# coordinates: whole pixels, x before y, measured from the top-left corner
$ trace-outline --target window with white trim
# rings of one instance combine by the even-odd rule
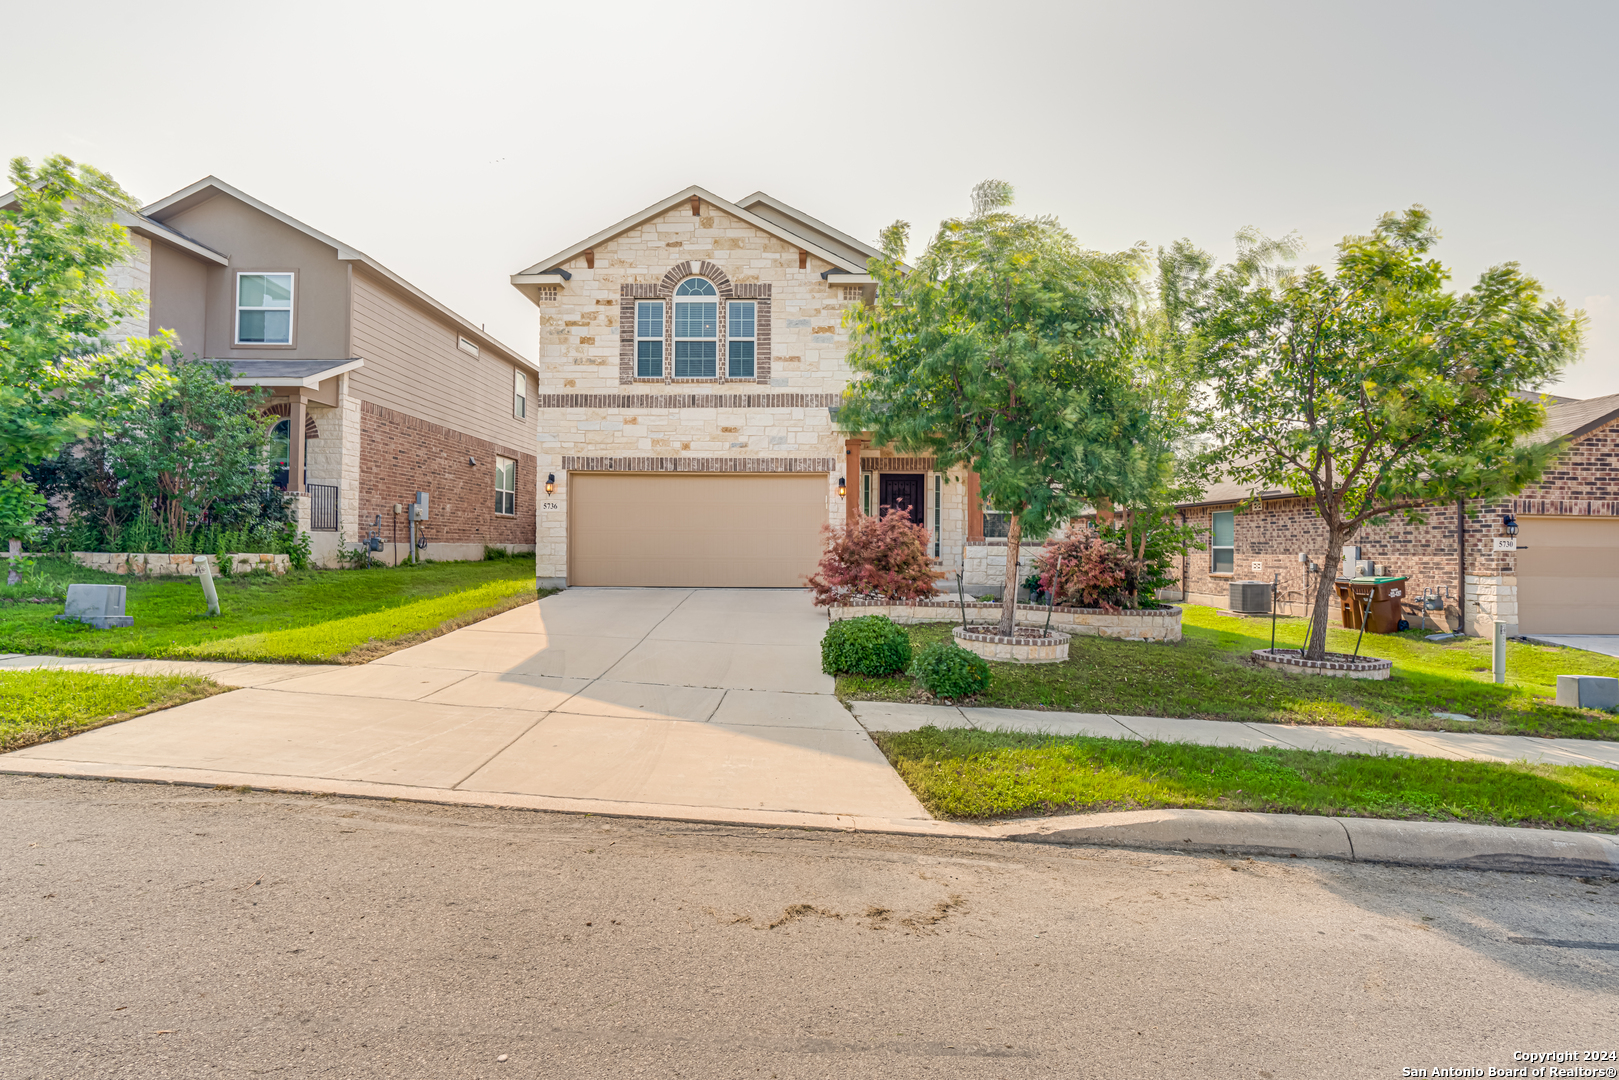
[[[731,301],[728,305],[727,339],[728,347],[728,378],[755,378],[756,304],[750,301]]]
[[[526,418],[526,392],[527,388],[526,375],[521,369],[514,369],[514,395],[513,412],[514,418],[521,419]]]
[[[264,344],[291,344],[294,275],[290,273],[237,273],[236,343],[253,345]]]
[[[517,461],[496,455],[495,462],[495,513],[501,515],[514,515],[516,506]]]
[[[712,283],[702,278],[688,278],[675,289],[673,334],[675,378],[715,378],[717,373],[717,320],[718,308],[717,291]]]
[[[1211,559],[1211,573],[1234,573],[1234,511],[1225,511],[1212,513],[1211,541],[1210,545]]]
[[[636,306],[636,377],[641,378],[664,378],[664,321],[665,307],[662,301],[649,302],[638,302]]]

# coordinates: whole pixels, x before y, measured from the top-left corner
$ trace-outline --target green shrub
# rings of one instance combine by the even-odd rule
[[[483,553],[483,559],[487,561],[489,560],[504,559],[512,557],[510,552],[504,547],[485,545]]]
[[[911,660],[912,652],[909,637],[905,631],[885,616],[871,615],[836,621],[831,624],[822,641],[822,670],[829,674],[848,674],[883,676],[904,670]]]
[[[951,642],[940,641],[929,645],[917,655],[907,672],[925,689],[939,698],[957,699],[966,698],[987,691],[991,682],[991,672],[985,659]]]

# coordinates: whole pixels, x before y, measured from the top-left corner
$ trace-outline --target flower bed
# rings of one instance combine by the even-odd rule
[[[952,635],[958,645],[988,660],[1032,664],[1062,662],[1068,658],[1070,635],[1054,630],[1048,631],[1031,627],[1019,627],[1013,635],[1002,635],[995,624],[976,624],[965,628],[958,626],[953,628]]]
[[[1303,658],[1301,649],[1261,649],[1253,651],[1252,655],[1257,664],[1272,669],[1302,674],[1311,674],[1360,679],[1385,680],[1391,676],[1392,660],[1328,652],[1323,660],[1311,660]]]
[[[1050,609],[1050,626],[1071,635],[1091,635],[1131,641],[1180,641],[1182,608],[1176,606],[1108,611],[1102,609],[1060,606]],[[913,602],[856,601],[828,608],[832,620],[869,615],[884,615],[899,623],[959,621],[962,605],[957,600],[932,599]],[[1048,610],[1044,605],[1017,604],[1016,621],[1019,626],[1045,626]],[[1002,604],[970,601],[965,604],[968,620],[998,617]]]
[[[72,552],[75,561],[89,569],[115,574],[132,574],[142,576],[199,576],[201,567],[190,554],[115,553],[96,552]],[[243,574],[262,569],[279,576],[288,573],[291,559],[286,554],[240,553],[229,555],[231,574]],[[221,571],[217,557],[210,555],[206,557],[212,574],[218,575]]]

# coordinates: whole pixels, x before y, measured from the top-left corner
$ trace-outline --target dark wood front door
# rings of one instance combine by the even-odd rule
[[[924,476],[920,474],[895,474],[883,473],[880,478],[880,502],[883,508],[891,508],[907,513],[913,523],[920,525],[924,523]]]

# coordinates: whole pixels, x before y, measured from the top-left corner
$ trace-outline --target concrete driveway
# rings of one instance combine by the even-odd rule
[[[195,780],[353,793],[431,789],[459,801],[501,801],[500,794],[580,801],[578,808],[648,813],[658,805],[749,812],[770,811],[921,821],[929,817],[857,722],[832,696],[833,680],[819,670],[819,641],[827,622],[800,590],[574,589],[363,665],[286,678],[5,755],[6,764],[84,774]]]

